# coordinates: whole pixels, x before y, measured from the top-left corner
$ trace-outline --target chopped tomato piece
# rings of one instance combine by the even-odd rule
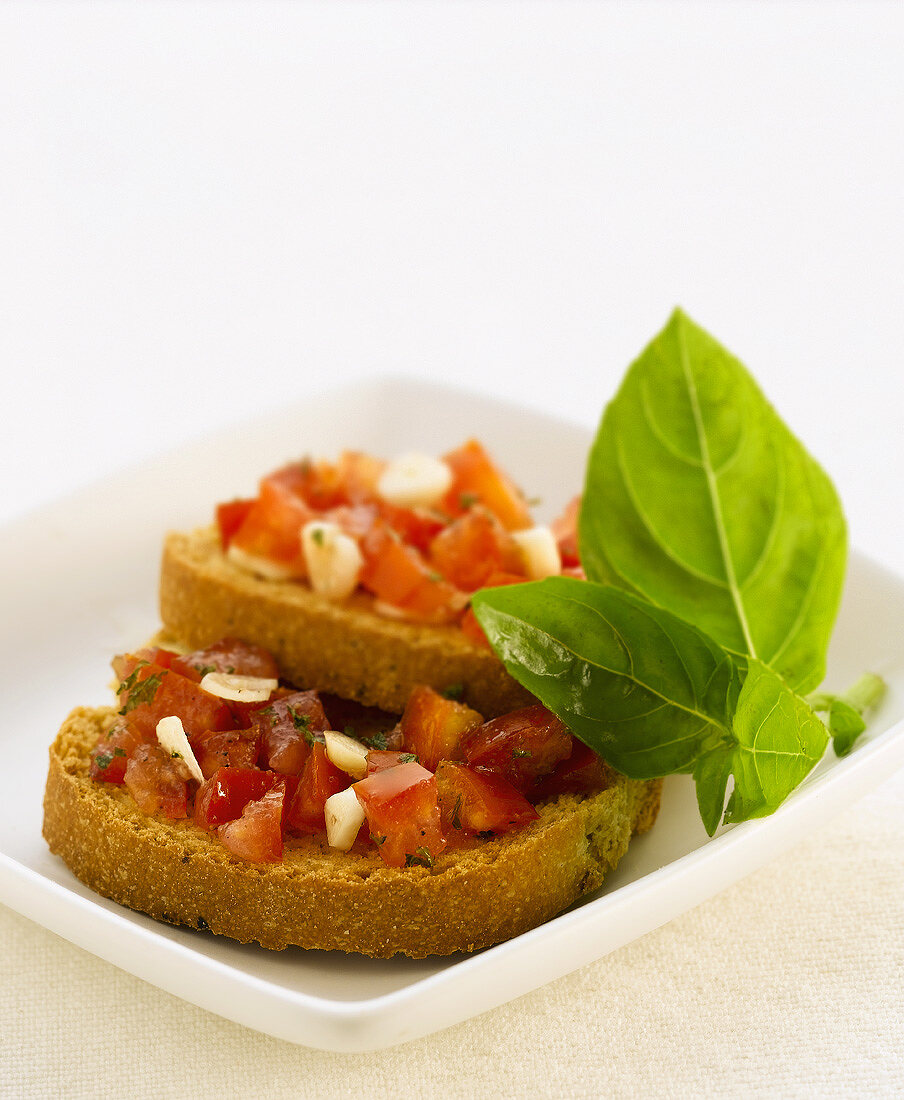
[[[521,558],[516,542],[498,519],[483,507],[475,507],[456,519],[435,538],[430,547],[430,559],[436,568],[453,584],[466,591],[474,591],[485,585],[490,574],[502,572],[519,574]]]
[[[286,788],[284,782],[279,782],[259,799],[248,802],[243,809],[241,817],[219,827],[217,831],[222,844],[231,854],[250,862],[279,862],[283,855],[282,819]]]
[[[279,675],[278,665],[270,652],[261,646],[255,645],[227,636],[208,647],[174,658],[169,666],[175,671],[191,679],[199,680],[208,672],[217,672],[247,676],[277,679]]]
[[[315,461],[306,457],[299,462],[290,464],[264,478],[260,485],[291,493],[302,500],[316,511],[325,511],[347,502],[339,471],[335,465],[323,460]]]
[[[574,738],[571,756],[560,761],[550,773],[541,779],[535,787],[530,790],[529,795],[532,801],[537,802],[556,797],[564,793],[589,794],[605,790],[612,783],[612,772],[606,763],[588,746]]]
[[[119,718],[114,726],[106,733],[101,736],[91,755],[89,774],[92,779],[122,785],[128,760],[137,747],[151,740],[155,742],[157,737],[149,738],[148,734],[141,731],[125,718]]]
[[[239,817],[248,802],[258,800],[278,783],[282,782],[281,777],[271,772],[244,767],[222,767],[205,780],[196,793],[194,804],[194,822],[204,829],[212,830]]]
[[[314,735],[329,728],[322,704],[315,691],[293,693],[277,700],[254,714],[252,728],[260,735],[262,758],[267,767],[283,774],[301,774],[315,739]]]
[[[414,547],[424,554],[428,552],[431,544],[444,528],[447,521],[434,511],[422,508],[408,508],[392,505],[382,500],[379,506],[380,514],[385,521],[402,539],[406,543]]]
[[[304,769],[286,814],[286,823],[288,827],[305,832],[315,832],[325,829],[324,806],[328,798],[349,786],[349,776],[334,765],[327,757],[325,747],[318,742],[313,745],[306,761]]]
[[[436,773],[437,788],[443,823],[447,827],[464,829],[469,832],[507,832],[520,827],[540,816],[527,799],[498,773],[445,760],[440,763]]]
[[[481,504],[490,510],[508,530],[519,530],[533,525],[527,504],[521,492],[510,479],[494,462],[480,443],[473,439],[443,457],[453,472],[453,483],[442,504],[442,510],[452,516],[458,516],[477,504]]]
[[[172,662],[179,657],[176,652],[158,647],[144,647],[130,654],[117,655],[111,663],[114,671],[120,681],[124,681],[139,663],[155,664],[163,668],[170,669]]]
[[[367,755],[367,776],[405,763],[418,762],[416,754],[408,751],[388,750],[370,750]]]
[[[571,500],[561,515],[552,523],[551,528],[558,545],[563,568],[572,568],[580,565],[577,527],[582,497],[578,495]]]
[[[259,739],[248,731],[232,730],[228,731],[207,731],[192,739],[191,745],[200,768],[205,778],[210,778],[220,767],[235,768],[252,768],[256,764],[259,753]]]
[[[189,738],[208,730],[223,730],[233,728],[234,723],[230,709],[222,700],[203,691],[198,684],[176,672],[154,663],[144,663],[133,655],[127,655],[120,667],[126,672],[117,693],[124,713],[128,715],[130,721],[144,733],[155,734],[157,723],[161,718],[174,715],[179,717]]]
[[[487,638],[474,613],[473,609],[469,606],[462,619],[461,626],[462,632],[471,640],[485,647],[490,648]],[[525,583],[525,577],[517,574],[495,572],[488,577],[484,583],[483,587],[494,587],[521,583]]]
[[[337,466],[338,478],[343,488],[345,500],[353,505],[374,500],[376,496],[376,486],[386,464],[383,460],[359,452],[345,451],[340,455]]]
[[[481,725],[484,720],[480,714],[465,705],[446,698],[427,686],[416,686],[410,694],[400,725],[405,749],[416,754],[419,761],[426,769],[434,772],[440,760],[460,757],[460,742],[463,734]]]
[[[301,528],[317,515],[308,504],[291,490],[277,474],[261,483],[260,494],[232,538],[231,545],[255,557],[266,559],[284,567],[294,576],[304,578],[307,572],[301,545]]]
[[[188,772],[184,763],[170,756],[156,743],[145,742],[134,749],[128,760],[124,775],[124,783],[141,811],[150,816],[159,813],[171,819],[187,817],[188,791]]]
[[[464,605],[465,597],[433,570],[419,551],[402,543],[398,536],[384,523],[377,523],[362,541],[364,560],[361,582],[377,599],[398,609],[408,617],[422,621],[447,622],[457,617]]]
[[[551,771],[557,762],[569,756],[572,750],[573,739],[565,726],[555,715],[539,703],[496,718],[465,734],[462,739],[462,749],[465,761],[470,765],[482,767],[499,773],[521,792],[525,792],[538,777]]]
[[[238,499],[223,503],[216,507],[216,521],[220,534],[221,545],[224,550],[228,547],[234,536],[246,518],[254,503],[254,499]]]
[[[447,842],[442,832],[435,777],[418,763],[410,762],[378,772],[354,784],[354,789],[366,815],[369,829],[384,861],[390,866],[398,867],[414,864],[429,866],[445,847]]]

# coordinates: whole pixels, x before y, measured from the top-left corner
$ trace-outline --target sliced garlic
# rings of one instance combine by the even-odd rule
[[[245,571],[262,577],[269,580],[288,580],[294,575],[291,568],[247,552],[236,545],[230,545],[226,552],[226,557],[234,564]]]
[[[324,813],[328,843],[333,848],[347,852],[352,846],[365,819],[365,814],[352,786],[329,797],[324,804]]]
[[[377,483],[377,493],[388,503],[401,507],[428,507],[438,502],[450,488],[453,478],[452,470],[445,462],[431,456],[415,453],[406,453],[388,463]]]
[[[181,758],[188,768],[192,776],[200,783],[204,783],[204,777],[186,736],[181,719],[176,716],[169,716],[159,720],[156,727],[156,734],[158,742],[163,749],[172,756]]]
[[[356,541],[340,529],[336,524],[324,521],[313,521],[304,525],[301,534],[301,543],[312,589],[327,598],[336,601],[347,598],[357,587],[363,565],[363,557]]]
[[[328,730],[323,733],[326,752],[328,757],[334,765],[356,779],[363,779],[367,772],[367,758],[368,748],[361,742],[345,734],[334,731]]]
[[[529,579],[542,579],[549,576],[558,575],[561,571],[561,558],[557,542],[551,529],[546,526],[536,526],[528,529],[512,532],[512,536],[519,548]]]
[[[231,701],[250,703],[266,701],[278,686],[278,679],[249,676],[219,672],[210,672],[205,674],[200,682],[200,687],[205,691],[220,698]]]

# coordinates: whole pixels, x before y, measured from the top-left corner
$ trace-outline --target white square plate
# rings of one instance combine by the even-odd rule
[[[48,745],[71,706],[109,702],[110,656],[141,641],[158,627],[155,592],[162,532],[209,522],[215,502],[251,492],[260,474],[301,453],[329,456],[348,446],[387,456],[407,448],[439,453],[472,435],[482,438],[551,516],[580,488],[589,437],[587,430],[485,398],[410,381],[389,380],[319,396],[126,473],[15,522],[0,532],[0,676],[5,714],[0,733],[5,765],[4,796],[0,801],[0,900],[60,935],[173,994],[249,1027],[297,1043],[330,1050],[363,1051],[403,1042],[488,1010],[608,953],[712,895],[817,827],[904,763],[904,652],[899,627],[904,618],[904,583],[857,555],[850,563],[843,607],[830,654],[829,685],[843,687],[868,668],[889,681],[890,693],[853,755],[839,761],[831,754],[776,814],[707,837],[698,819],[691,780],[668,780],[659,821],[650,833],[634,841],[626,858],[600,892],[534,931],[470,957],[383,961],[298,949],[274,953],[191,930],[169,927],[100,898],[81,885],[47,849],[41,837],[41,803]]]

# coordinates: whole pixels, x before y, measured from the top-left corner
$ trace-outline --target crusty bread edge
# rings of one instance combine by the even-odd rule
[[[114,718],[114,708],[78,708],[69,715],[52,746],[44,806],[44,837],[77,877],[100,894],[163,921],[204,929],[275,950],[294,945],[387,957],[400,953],[417,958],[478,949],[505,940],[544,922],[599,885],[626,852],[632,834],[651,827],[659,809],[661,780],[641,782],[614,775],[609,789],[591,797],[564,796],[539,808],[540,819],[519,832],[439,856],[433,867],[387,868],[376,853],[357,855],[334,852],[315,838],[304,838],[277,864],[250,864],[231,857],[216,839],[187,821],[173,822],[142,815],[125,789],[93,781],[88,777],[89,751]]]
[[[259,578],[236,566],[223,555],[216,529],[206,528],[186,533],[170,533],[165,540],[161,567],[160,612],[165,629],[192,648],[201,648],[228,634],[264,646],[274,655],[286,680],[401,714],[414,687],[427,682],[440,691],[454,684],[464,685],[464,700],[486,717],[494,717],[536,701],[508,673],[492,651],[469,640],[457,626],[431,626],[391,619],[374,613],[370,596],[359,592],[342,604],[332,603],[299,583]]]

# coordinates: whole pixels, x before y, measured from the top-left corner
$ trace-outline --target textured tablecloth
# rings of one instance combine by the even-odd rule
[[[0,907],[0,1096],[17,1097],[391,1097],[803,1096],[904,1095],[904,775],[898,774],[824,830],[715,898],[620,950],[528,996],[435,1035],[381,1052],[351,1055],[315,1051],[262,1036],[164,994]]]

